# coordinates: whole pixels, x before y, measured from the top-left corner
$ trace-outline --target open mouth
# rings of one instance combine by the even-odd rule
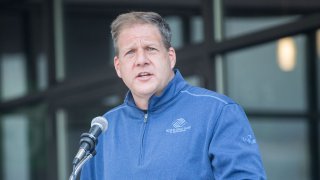
[[[137,77],[139,78],[148,77],[152,75],[151,73],[146,72],[142,72],[138,74]]]

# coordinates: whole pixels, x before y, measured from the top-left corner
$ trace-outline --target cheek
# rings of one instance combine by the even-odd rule
[[[116,72],[119,78],[122,78],[122,75],[120,70],[117,66],[116,71]]]
[[[122,65],[124,66],[120,66],[119,69],[119,73],[121,76],[121,78],[127,81],[130,79],[132,74],[129,67]]]
[[[174,66],[173,65],[172,61],[169,59],[168,58],[165,64],[165,65],[164,69],[165,67],[167,71],[171,71]]]
[[[120,71],[118,72],[122,75],[120,76],[125,76],[125,74],[129,72],[129,64],[122,62],[118,64],[118,69],[117,67],[118,70],[116,71]]]

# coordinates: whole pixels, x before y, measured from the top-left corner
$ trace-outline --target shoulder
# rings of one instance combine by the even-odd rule
[[[126,108],[127,108],[127,105],[126,104],[122,104],[120,105],[115,107],[107,111],[103,116],[106,117],[117,115],[118,113],[122,111]]]
[[[192,86],[189,86],[189,87],[181,91],[181,95],[182,94],[186,96],[190,96],[190,98],[196,99],[210,101],[208,102],[216,103],[224,105],[233,104],[237,104],[232,99],[227,96],[223,94],[218,93],[214,91],[209,90],[204,88]]]

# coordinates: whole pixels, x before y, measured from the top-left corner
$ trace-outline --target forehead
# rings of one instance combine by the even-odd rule
[[[121,29],[118,38],[118,43],[122,43],[120,42],[123,41],[133,40],[137,38],[146,39],[161,40],[162,37],[161,36],[160,32],[156,26],[151,24],[131,24],[133,25],[128,25],[122,28]]]

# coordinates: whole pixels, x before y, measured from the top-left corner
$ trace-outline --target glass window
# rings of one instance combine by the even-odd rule
[[[0,96],[1,100],[7,100],[22,96],[27,93],[27,81],[26,77],[27,73],[26,64],[26,56],[24,52],[23,41],[23,24],[22,20],[19,16],[13,15],[7,16],[1,16],[0,21],[0,75]]]
[[[3,101],[8,100],[25,95],[27,91],[26,67],[26,59],[24,55],[20,53],[12,53],[14,54],[10,54],[2,55],[0,63],[1,80],[1,95]]]
[[[276,17],[227,17],[225,20],[225,36],[226,38],[230,38],[242,35],[247,34],[261,30],[263,30],[267,28],[279,25],[290,22],[295,20],[300,16],[284,16],[278,17],[274,16]]]
[[[66,56],[65,63],[65,68],[66,78],[75,78],[79,76],[85,76],[98,71],[102,72],[105,71],[110,64],[110,61],[113,62],[112,56],[110,54],[113,52],[110,37],[111,39],[109,24],[110,26],[111,21],[104,16],[97,16],[93,14],[89,14],[85,12],[77,12],[79,13],[71,12],[67,12],[65,20],[65,49]]]
[[[292,42],[295,44],[295,54],[293,70],[285,71],[279,67],[277,53],[277,42],[272,42],[244,49],[228,53],[225,55],[226,63],[227,88],[226,86],[228,95],[243,105],[246,109],[253,110],[268,110],[281,111],[285,110],[292,111],[306,111],[306,99],[305,76],[305,36],[299,35],[301,36],[295,36]]]
[[[32,92],[46,89],[48,85],[47,63],[47,58],[44,52],[44,49],[42,36],[42,18],[36,13],[30,13],[29,16],[25,17],[18,13],[11,13],[0,16],[0,94],[0,101],[5,101],[20,97]]]
[[[48,62],[45,54],[43,53],[39,53],[41,54],[38,54],[36,65],[37,76],[37,80],[35,80],[39,83],[37,83],[37,87],[39,90],[43,90],[47,88],[48,86],[48,71],[47,66],[48,68]]]
[[[191,43],[198,43],[203,42],[204,39],[203,20],[201,16],[195,16],[191,17]]]
[[[188,83],[194,86],[204,87],[204,81],[202,77],[198,75],[190,75],[192,76],[188,76],[184,78]]]
[[[30,48],[34,53],[31,58],[33,58],[35,62],[34,63],[35,68],[34,66],[29,70],[31,73],[28,74],[32,74],[32,71],[34,71],[35,75],[34,79],[30,80],[29,79],[29,83],[34,82],[34,86],[33,88],[37,90],[45,90],[48,86],[48,58],[47,51],[45,43],[45,34],[43,22],[43,17],[37,14],[38,13],[33,13],[31,17],[32,17],[32,40],[30,37],[30,44],[32,44],[32,49]]]
[[[251,124],[258,142],[264,165],[268,179],[288,179],[293,180],[310,179],[309,168],[309,161],[308,136],[307,138],[308,132],[307,125],[305,119],[297,119],[293,120],[287,119],[272,119],[259,118],[251,121]]]
[[[181,18],[177,16],[167,16],[169,17],[165,17],[165,18],[171,29],[172,33],[172,43],[171,43],[174,48],[178,49],[182,47],[184,38],[183,40],[184,35],[183,28],[183,23]]]
[[[3,169],[4,179],[24,179],[29,180],[30,178],[29,164],[30,160],[30,150],[28,146],[28,122],[27,118],[23,115],[16,114],[14,115],[9,115],[2,117],[1,126],[2,124],[2,133],[3,155],[3,161],[4,167]],[[19,152],[13,152],[13,150],[19,150]],[[15,130],[14,132],[11,130]]]
[[[44,149],[46,145],[45,132],[46,108],[42,105],[33,107],[21,110],[8,114],[4,114],[0,116],[0,130],[1,134],[0,138],[1,166],[2,176],[0,179],[4,179],[8,180],[13,179],[36,180],[45,179],[44,173],[46,169],[46,155]]]

